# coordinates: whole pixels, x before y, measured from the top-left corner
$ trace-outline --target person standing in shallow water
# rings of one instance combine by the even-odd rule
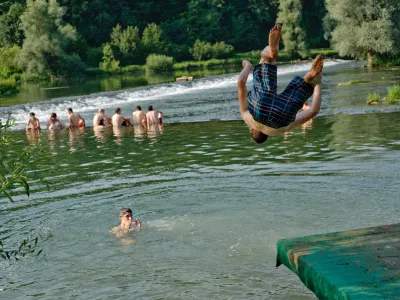
[[[137,229],[141,228],[141,224],[140,220],[136,218],[134,224],[133,221],[133,214],[131,209],[127,208],[121,208],[120,211],[120,225],[111,229],[111,232],[117,236],[122,236],[127,234],[132,229]]]
[[[52,130],[61,130],[67,128],[67,127],[63,121],[62,121],[58,118],[56,113],[52,113],[50,117],[47,122],[47,129]]]
[[[35,113],[31,112],[30,115],[30,117],[26,125],[26,129],[27,131],[32,130],[41,130],[40,125],[39,118],[38,120],[35,116]]]
[[[254,67],[253,74],[253,87],[251,91],[247,93],[246,83],[250,72],[253,68],[252,64],[244,59],[242,63],[243,69],[238,78],[238,96],[240,107],[240,111],[243,119],[250,129],[252,139],[257,143],[263,143],[271,136],[285,133],[306,122],[318,114],[320,110],[321,100],[321,74],[323,66],[323,58],[320,54],[315,58],[310,71],[302,78],[296,75],[281,94],[277,94],[277,68],[274,64],[279,51],[279,42],[281,34],[281,25],[277,24],[271,29],[269,37],[269,45],[261,53],[261,59],[259,64]],[[297,113],[312,94],[314,94],[312,104],[310,109]]]
[[[121,108],[117,108],[115,111],[115,113],[112,118],[112,123],[113,127],[117,128],[122,127],[127,127],[131,125],[129,117],[122,117],[121,114]]]
[[[76,113],[73,112],[72,108],[68,108],[67,111],[68,118],[69,122],[69,128],[73,128],[84,127],[85,125],[85,121],[83,117],[80,114]]]
[[[142,110],[141,106],[137,106],[135,112],[133,112],[133,123],[135,126],[138,125],[146,125],[146,115]]]

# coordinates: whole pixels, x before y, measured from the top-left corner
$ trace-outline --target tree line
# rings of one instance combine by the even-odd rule
[[[229,58],[235,53],[260,49],[267,44],[269,30],[276,21],[283,23],[282,47],[292,57],[307,57],[311,48],[324,48],[333,46],[341,55],[359,58],[372,57],[376,54],[394,57],[398,55],[400,39],[400,5],[398,0],[230,0],[171,0],[167,1],[141,0],[132,1],[126,0],[111,1],[105,0],[84,1],[72,0],[15,0],[0,3],[0,77],[6,78],[15,73],[24,72],[25,79],[55,76],[69,77],[81,74],[88,67],[100,67],[104,69],[111,69],[134,64],[144,64],[150,55],[162,55],[177,62],[188,60],[204,60],[212,58]]]

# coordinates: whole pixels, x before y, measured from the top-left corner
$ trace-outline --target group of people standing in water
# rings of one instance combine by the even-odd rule
[[[163,124],[163,113],[155,110],[152,105],[149,105],[147,114],[143,112],[141,106],[137,106],[135,112],[133,112],[133,118],[121,116],[121,108],[118,107],[115,111],[115,114],[111,117],[107,116],[104,109],[100,109],[93,119],[93,128],[97,129],[112,126],[115,128],[127,127],[131,125],[147,127],[148,128],[154,125]],[[53,112],[50,116],[45,127],[49,130],[61,130],[67,128],[77,128],[86,126],[86,120],[78,113],[74,113],[71,107],[66,110],[67,113],[69,124],[67,125]],[[27,131],[36,130],[40,130],[41,128],[39,119],[36,116],[34,112],[31,111],[29,120],[27,121],[26,128]]]

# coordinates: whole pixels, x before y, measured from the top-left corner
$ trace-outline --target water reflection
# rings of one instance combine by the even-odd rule
[[[30,144],[34,145],[38,144],[39,141],[40,143],[41,130],[26,130],[26,135],[28,140]]]

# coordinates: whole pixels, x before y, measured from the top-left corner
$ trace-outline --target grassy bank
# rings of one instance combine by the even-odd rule
[[[202,61],[186,61],[174,63],[172,69],[174,71],[183,71],[207,69],[211,69],[231,66],[234,65],[240,65],[243,59],[249,59],[253,64],[257,64],[260,58],[260,51],[258,50],[248,52],[235,54],[234,57],[226,59],[213,59]],[[90,68],[86,70],[86,75],[90,76],[107,75],[128,74],[126,73],[137,74],[141,74],[146,72],[146,65],[132,65],[130,66],[122,67],[115,70],[111,70],[109,71],[98,68]],[[309,58],[315,57],[317,54],[321,54],[328,58],[333,58],[338,57],[337,51],[330,49],[314,49],[310,51]],[[287,63],[292,62],[297,62],[302,61],[294,59],[288,55],[285,51],[281,51],[277,60],[279,62]]]
[[[18,92],[18,88],[17,87],[18,81],[16,78],[16,76],[10,76],[12,77],[5,79],[1,79],[0,77],[0,96],[4,95]]]

